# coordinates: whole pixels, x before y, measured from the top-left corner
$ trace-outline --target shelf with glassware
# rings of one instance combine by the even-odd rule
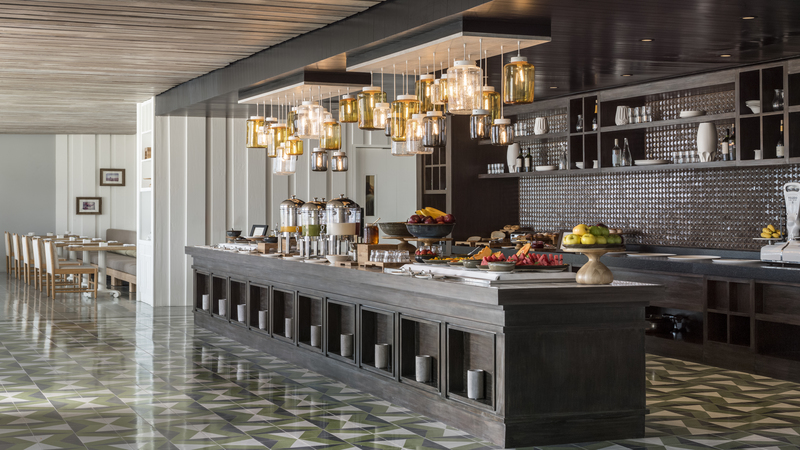
[[[537,141],[544,140],[548,140],[563,139],[571,134],[567,132],[558,132],[556,133],[546,133],[538,135],[528,135],[518,136],[514,138],[515,142],[519,143]],[[492,145],[490,140],[480,140],[478,145]]]
[[[570,164],[569,175],[595,173],[599,171],[623,171],[658,170],[677,167],[692,168],[764,166],[800,163],[800,74],[785,75],[787,66],[783,63],[745,69],[736,69],[713,74],[708,81],[693,76],[688,79],[654,83],[644,88],[638,86],[601,92],[596,96],[568,98],[560,101],[568,103],[570,128],[568,152]],[[717,161],[649,165],[626,167],[612,167],[611,154],[615,139],[629,140],[633,160],[654,159],[653,154],[668,162],[686,153],[667,148],[652,148],[652,142],[671,140],[678,143],[674,149],[693,147],[694,142],[687,142],[685,128],[709,122],[716,126],[718,135],[716,154],[722,154],[722,141],[728,129],[735,133],[737,148],[733,161]],[[515,174],[483,174],[478,178],[510,178],[524,176],[551,176],[561,174],[564,170]],[[511,116],[554,108],[551,100],[546,106],[527,105],[508,108]],[[762,112],[759,105],[754,111],[742,99],[753,97],[771,102]],[[597,131],[587,129],[587,117],[600,118]],[[702,86],[690,87],[689,82],[703,82]],[[594,115],[594,105],[598,100],[598,115]],[[783,91],[785,85],[789,87],[786,98]],[[741,104],[735,103],[738,92]],[[659,85],[669,89],[659,90]]]

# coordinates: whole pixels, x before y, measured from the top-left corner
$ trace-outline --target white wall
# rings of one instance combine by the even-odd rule
[[[104,238],[108,228],[136,230],[136,210],[137,170],[135,145],[136,141],[135,135],[57,135],[50,137],[55,139],[55,188],[53,193],[55,200],[55,229],[50,231],[62,233],[68,230],[76,234]],[[77,215],[75,209],[76,205],[75,200],[77,196],[102,197],[102,215]],[[126,186],[100,186],[99,170],[104,168],[126,169]]]
[[[272,176],[271,163],[264,149],[246,149],[245,144],[245,120],[237,118],[156,117],[155,148],[159,150],[155,160],[155,273],[154,306],[189,306],[189,294],[192,289],[191,261],[185,254],[184,246],[220,243],[225,240],[225,230],[234,228],[247,234],[253,224],[267,224],[271,229],[279,219],[278,204],[293,194],[306,202],[314,197],[330,199],[343,194],[360,203],[364,202],[363,187],[364,180],[359,175],[359,153],[365,151],[372,152],[364,170],[377,177],[380,195],[392,195],[397,211],[380,210],[384,220],[402,220],[412,213],[416,200],[416,158],[392,158],[388,152],[389,140],[382,133],[360,131],[353,125],[343,126],[343,137],[349,159],[350,171],[342,173],[315,173],[310,170],[310,144],[317,145],[317,141],[305,141],[305,153],[299,158],[297,174],[290,176]]]
[[[7,231],[11,233],[26,234],[31,231],[40,234],[54,231],[56,213],[55,182],[56,163],[55,158],[55,137],[51,135],[0,135],[0,231]],[[0,255],[5,258],[5,247],[4,240],[0,240]],[[6,268],[2,263],[0,271],[5,272]]]

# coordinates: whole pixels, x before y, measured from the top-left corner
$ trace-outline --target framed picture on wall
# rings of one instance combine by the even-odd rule
[[[125,186],[125,169],[107,169],[100,169],[100,186]]]
[[[98,215],[102,213],[102,197],[76,197],[76,214],[96,214]]]

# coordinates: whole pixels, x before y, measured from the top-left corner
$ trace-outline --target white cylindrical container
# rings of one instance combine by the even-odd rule
[[[285,318],[285,326],[284,333],[285,337],[291,339],[293,336],[292,330],[293,328],[293,319],[291,318]]]
[[[244,363],[239,362],[238,364],[237,362],[237,371],[236,376],[237,380],[241,381],[245,379],[246,377],[246,368]]]
[[[428,355],[420,355],[415,357],[415,378],[417,382],[426,383],[430,382],[431,380],[432,357]]]
[[[340,337],[340,352],[341,356],[346,357],[353,357],[353,338],[354,338],[352,333],[343,333]]]
[[[390,356],[390,344],[381,343],[379,344],[375,344],[374,354],[375,362],[375,367],[381,369],[388,369]]]
[[[218,314],[222,316],[227,316],[227,300],[225,299],[219,299],[218,304]]]
[[[244,323],[246,322],[246,305],[244,304],[241,304],[237,305],[237,317],[239,322]]]
[[[706,161],[710,161],[717,149],[717,130],[715,124],[710,122],[699,123],[697,134],[697,149],[701,160]]]
[[[210,296],[207,294],[203,294],[202,297],[202,309],[207,312],[210,308]]]
[[[267,328],[267,310],[263,310],[258,312],[258,325],[259,329],[264,330],[268,329]]]
[[[321,348],[321,325],[311,325],[310,332],[310,342],[312,347]]]
[[[480,399],[484,398],[484,388],[485,372],[480,369],[476,369],[467,371],[467,396],[471,399]]]

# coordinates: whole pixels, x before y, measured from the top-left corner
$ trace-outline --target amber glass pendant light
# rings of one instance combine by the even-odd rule
[[[371,85],[362,89],[362,92],[358,94],[358,128],[364,130],[375,130],[374,123],[373,114],[376,104],[386,102],[386,94],[380,87],[374,86],[372,82]]]
[[[507,104],[525,104],[534,102],[534,79],[535,67],[527,62],[527,58],[520,56],[519,45],[521,45],[518,40],[518,55],[511,58],[510,63],[504,66],[503,71],[503,101]]]
[[[354,123],[358,122],[358,102],[356,96],[349,94],[349,87],[346,94],[339,99],[339,123]]]
[[[401,142],[406,142],[406,121],[412,118],[413,114],[419,114],[419,102],[415,95],[411,95],[407,94],[408,82],[404,82],[406,94],[397,96],[396,101],[392,103],[391,109],[392,119],[392,135],[391,137],[393,141]],[[408,72],[406,70],[406,77]]]
[[[342,134],[341,131],[341,126],[333,117],[329,112],[322,126],[319,145],[321,150],[337,150],[341,149],[342,142],[341,139]],[[329,99],[329,108],[332,107]]]
[[[257,105],[257,111],[255,116],[251,116],[249,120],[246,123],[246,147],[249,148],[267,148],[259,143],[259,130],[264,130],[264,117],[259,115],[258,103]]]

